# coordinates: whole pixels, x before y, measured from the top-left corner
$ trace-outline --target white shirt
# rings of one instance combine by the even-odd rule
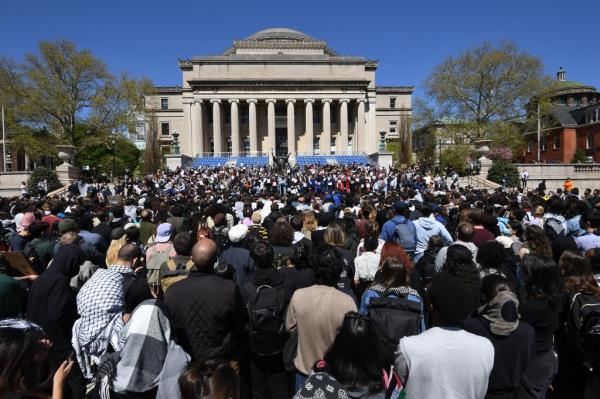
[[[355,264],[355,279],[367,281],[373,281],[376,273],[379,268],[380,259],[380,255],[369,251],[370,252],[365,252],[361,255],[355,258],[354,262]]]

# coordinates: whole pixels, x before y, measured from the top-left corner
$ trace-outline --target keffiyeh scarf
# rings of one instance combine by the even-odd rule
[[[515,294],[510,291],[500,291],[489,303],[482,306],[478,309],[478,313],[484,318],[490,322],[490,329],[493,334],[500,336],[507,336],[517,329],[519,322],[518,308],[519,302]]]

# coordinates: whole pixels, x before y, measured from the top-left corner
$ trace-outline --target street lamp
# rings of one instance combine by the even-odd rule
[[[113,183],[115,182],[116,166],[116,160],[115,153],[116,141],[114,138],[111,140],[112,148],[112,156],[113,160],[112,171],[112,179]]]

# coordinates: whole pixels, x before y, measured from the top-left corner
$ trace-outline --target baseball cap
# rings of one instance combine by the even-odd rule
[[[237,243],[241,242],[246,235],[249,227],[243,224],[239,224],[234,226],[229,230],[228,235],[229,240],[233,243]]]
[[[158,226],[158,227],[155,241],[161,243],[168,242],[170,239],[172,234],[173,226],[169,223],[163,223]]]

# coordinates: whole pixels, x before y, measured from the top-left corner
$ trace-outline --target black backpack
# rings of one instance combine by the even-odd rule
[[[249,319],[248,323],[249,335],[249,344],[251,352],[259,355],[266,356],[280,353],[283,349],[288,337],[284,324],[286,309],[286,299],[284,293],[280,288],[267,285],[257,286],[249,279],[245,284],[246,289],[252,293],[248,301],[247,306]]]
[[[397,349],[399,341],[402,337],[416,335],[420,332],[420,324],[421,308],[418,302],[410,300],[405,296],[397,297],[395,293],[389,293],[382,296],[371,298],[368,308],[368,315],[371,321],[378,344],[384,362],[392,362],[394,358],[394,353]]]
[[[37,274],[41,274],[44,270],[44,266],[38,255],[33,242],[35,239],[26,243],[26,244],[23,250],[23,254],[33,269]]]
[[[583,360],[584,365],[589,372],[598,372],[600,367],[600,299],[593,295],[582,293],[577,293],[572,297],[568,320],[566,326],[567,336],[575,345],[579,353]]]

